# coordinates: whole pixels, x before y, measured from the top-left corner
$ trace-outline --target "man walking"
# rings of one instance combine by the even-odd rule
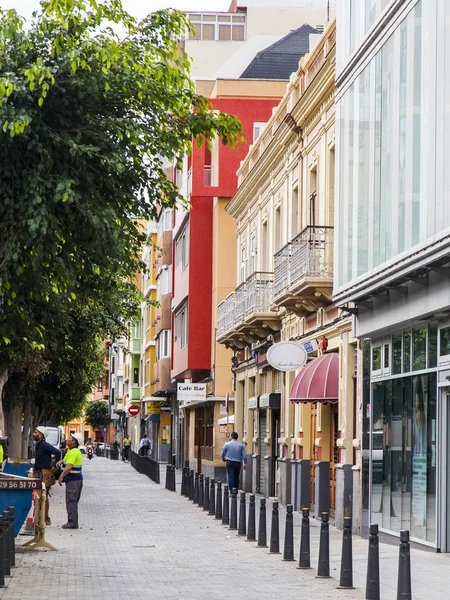
[[[221,456],[224,461],[226,461],[226,467],[228,479],[228,483],[230,492],[234,489],[239,490],[239,479],[242,461],[244,464],[244,470],[246,469],[247,459],[244,445],[238,441],[238,436],[237,432],[232,432],[230,441],[224,445]]]
[[[129,455],[131,447],[132,442],[128,435],[124,438],[123,443],[123,458],[124,462],[128,461],[129,459]]]
[[[146,436],[148,435],[143,435],[141,438],[139,446],[140,451],[140,455],[143,456],[147,457],[148,453],[151,448],[151,440]]]
[[[83,435],[74,433],[70,435],[66,442],[66,444],[69,449],[66,453],[63,461],[59,463],[63,469],[58,482],[59,484],[66,483],[66,508],[68,516],[68,522],[61,527],[64,529],[78,529],[78,503],[80,498],[83,485],[82,464],[82,455],[79,446],[83,444]]]
[[[45,441],[48,435],[48,431],[46,427],[42,426],[37,426],[33,434],[33,439],[36,443],[35,448],[35,467],[36,477],[41,478],[46,487],[47,493],[47,500],[45,506],[45,521],[46,525],[51,525],[51,520],[49,516],[49,491],[51,486],[55,484],[55,477],[52,470],[53,464],[53,456],[55,456],[55,461],[57,462],[61,460],[61,453],[59,449]]]

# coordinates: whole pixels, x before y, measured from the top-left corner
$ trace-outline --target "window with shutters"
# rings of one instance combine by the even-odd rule
[[[260,377],[261,394],[263,394],[267,393],[268,384],[267,381],[267,373],[263,373]]]
[[[282,389],[282,372],[280,371],[275,371],[274,382],[274,391],[277,393],[281,393]]]

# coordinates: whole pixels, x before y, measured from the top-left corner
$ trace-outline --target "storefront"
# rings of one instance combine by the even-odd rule
[[[365,399],[365,432],[369,441],[369,487],[370,493],[369,514],[371,523],[377,523],[382,531],[398,534],[402,530],[409,530],[412,539],[437,548],[444,552],[450,551],[450,496],[448,489],[450,482],[449,438],[450,424],[450,324],[422,323],[370,343],[370,355],[366,352],[366,361],[370,360],[370,397]]]

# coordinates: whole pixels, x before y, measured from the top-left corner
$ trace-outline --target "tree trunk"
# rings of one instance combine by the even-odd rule
[[[34,395],[33,390],[27,389],[27,401],[24,407],[24,415],[22,435],[22,441],[21,454],[23,458],[30,458],[30,451],[32,447],[32,416],[34,405]]]
[[[4,416],[2,397],[3,393],[3,389],[8,379],[8,369],[0,369],[0,437],[6,436],[5,419],[5,414]]]
[[[22,455],[22,430],[21,432],[22,424],[23,402],[21,402],[6,414],[7,419],[8,447],[9,457],[14,458],[24,458]]]

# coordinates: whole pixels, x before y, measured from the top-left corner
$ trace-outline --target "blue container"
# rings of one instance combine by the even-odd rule
[[[26,519],[32,505],[32,497],[33,489],[41,489],[41,480],[19,477],[14,475],[0,474],[0,514],[7,510],[10,506],[14,507],[15,514],[14,531],[16,537]]]
[[[9,458],[4,468],[4,473],[23,477],[27,477],[28,473],[27,473],[31,466],[29,460],[16,458]]]

